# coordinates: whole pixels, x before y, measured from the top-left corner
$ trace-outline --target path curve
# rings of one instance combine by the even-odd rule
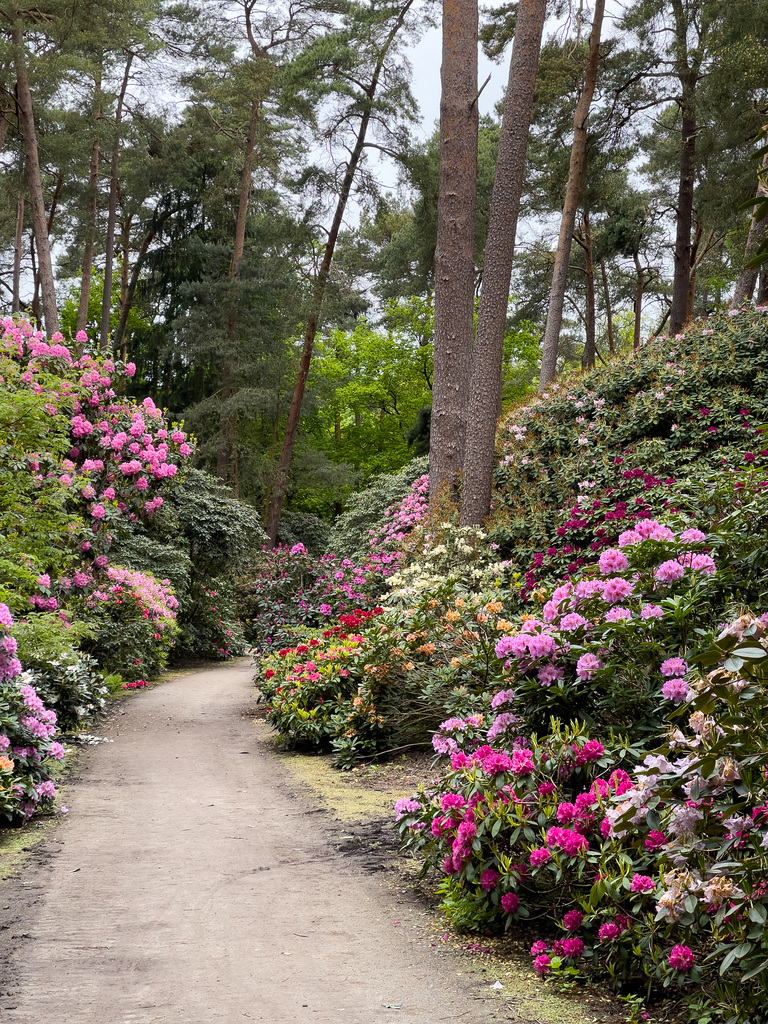
[[[470,1024],[495,1019],[499,1006],[478,997],[478,988],[457,975],[457,962],[440,958],[423,937],[426,928],[415,907],[396,906],[387,887],[333,848],[310,799],[304,798],[257,735],[253,720],[243,714],[252,701],[251,668],[241,662],[184,675],[133,698],[101,731],[113,741],[86,752],[81,776],[69,799],[70,813],[20,880],[0,888],[0,1013],[3,1024],[184,1024],[335,1021],[339,1024],[378,1024],[396,1019],[404,1024]]]

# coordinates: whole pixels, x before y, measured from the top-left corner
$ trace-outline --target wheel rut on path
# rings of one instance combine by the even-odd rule
[[[252,701],[250,666],[239,663],[186,674],[136,696],[100,731],[112,741],[88,750],[69,800],[70,812],[18,879],[0,884],[0,1020],[5,1024],[230,1024],[334,1021],[338,1024],[382,1024],[396,1019],[404,1024],[472,1024],[513,1020],[499,1003],[483,998],[478,984],[458,975],[457,962],[431,948],[424,918],[408,899],[397,904],[375,858],[362,855],[359,843],[343,844],[344,834],[288,776],[244,711]]]

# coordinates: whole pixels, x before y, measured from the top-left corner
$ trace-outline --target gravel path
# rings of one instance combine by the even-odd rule
[[[81,776],[69,797],[70,812],[18,881],[0,884],[0,1020],[5,1024],[183,1024],[332,1021],[341,1024],[375,1024],[396,1019],[404,1024],[467,1024],[510,1019],[495,1001],[480,998],[478,985],[458,976],[459,964],[430,947],[425,919],[408,900],[398,906],[391,885],[339,850],[340,829],[297,786],[258,738],[254,722],[243,713],[252,702],[250,666],[240,663],[184,675],[130,700],[102,731],[112,740],[86,752]]]

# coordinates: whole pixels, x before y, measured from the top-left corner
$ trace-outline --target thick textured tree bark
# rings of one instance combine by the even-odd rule
[[[697,221],[690,249],[690,260],[686,298],[686,309],[684,322],[688,322],[692,318],[694,310],[697,268],[706,250],[706,245],[702,247],[702,224]],[[714,233],[710,232],[710,240]]]
[[[612,307],[606,267],[605,262],[602,258],[600,264],[603,289],[607,320],[607,332],[609,348],[609,352],[612,356],[615,351],[614,333],[613,326]]]
[[[674,261],[672,306],[670,316],[670,333],[675,334],[680,332],[688,316],[691,267],[691,235],[693,223],[693,208],[696,138],[695,74],[691,73],[681,77],[682,90],[681,106],[682,114],[680,166],[678,191]]]
[[[756,305],[764,305],[768,304],[768,271],[764,265],[760,270],[759,275],[758,292],[756,298]]]
[[[758,268],[750,268],[744,267],[737,280],[731,305],[735,308],[752,299],[758,276]],[[749,262],[758,247],[768,235],[768,216],[757,222],[753,214],[751,220],[750,227],[744,255],[744,263]],[[768,196],[768,186],[765,180],[765,175],[768,168],[768,153],[766,153],[762,162],[761,169],[758,173],[757,199]]]
[[[534,92],[547,0],[520,0],[503,113],[485,253],[483,278],[475,343],[473,350],[462,487],[461,525],[478,525],[490,512],[496,426],[500,410],[503,345],[506,327],[512,266]]]
[[[0,154],[3,151],[11,116],[13,112],[13,102],[8,102],[8,95],[3,89],[0,93]]]
[[[122,83],[116,107],[114,134],[111,159],[110,184],[106,244],[104,284],[99,342],[99,348],[102,353],[106,353],[109,343],[109,325],[111,309],[111,296],[114,256],[114,248],[118,195],[118,184],[120,141],[120,129],[124,104],[133,58],[132,52],[127,59]]]
[[[584,210],[582,223],[583,243],[585,258],[585,274],[586,278],[585,289],[586,308],[585,315],[585,344],[582,359],[582,369],[593,369],[595,365],[596,351],[596,311],[594,261],[591,228],[588,211]]]
[[[286,491],[301,409],[328,280],[338,237],[356,173],[363,154],[373,106],[387,55],[399,32],[414,0],[405,0],[393,25],[380,50],[368,85],[364,90],[367,100],[362,112],[355,142],[347,163],[323,255],[314,285],[310,309],[305,330],[299,367],[288,415],[280,458],[265,512],[265,529],[271,547],[276,543],[283,503]]]
[[[225,355],[222,378],[220,424],[220,446],[217,455],[217,474],[223,483],[235,483],[230,478],[237,446],[237,418],[230,405],[234,392],[234,376],[232,360],[232,350],[235,342],[237,314],[237,296],[233,294],[230,300],[227,328],[229,350]],[[248,132],[246,139],[238,202],[233,249],[230,265],[229,277],[232,282],[239,278],[239,265],[243,255],[255,144],[260,111],[258,102],[254,100],[252,104]]]
[[[58,201],[62,187],[63,181],[63,176],[59,176],[51,200],[46,226],[47,234],[49,238],[51,233],[57,209]],[[41,287],[40,270],[33,262],[33,267],[34,289],[32,305],[33,315],[37,319],[39,315],[39,295]]]
[[[23,193],[19,195],[17,207],[17,218],[14,245],[14,259],[12,289],[12,313],[20,313],[20,289],[21,263],[23,244],[23,234],[25,201]]]
[[[455,487],[464,462],[473,341],[476,202],[478,146],[477,68],[478,64],[478,0],[443,0],[440,123],[440,162],[435,262],[434,317],[434,367],[430,443],[430,496],[433,501],[447,488]]]
[[[22,29],[17,23],[12,30],[12,39],[14,47],[14,64],[17,81],[17,100],[21,118],[27,179],[29,188],[35,246],[37,253],[37,272],[39,277],[46,331],[49,336],[58,330],[58,315],[54,280],[46,218],[32,97],[24,57]]]
[[[585,83],[574,113],[574,136],[571,149],[568,179],[553,273],[545,331],[542,346],[542,360],[539,389],[542,393],[556,374],[558,349],[572,240],[579,201],[579,196],[586,149],[587,133],[586,124],[596,84],[599,59],[599,46],[605,6],[605,0],[596,0],[588,47]]]
[[[97,135],[92,145],[88,190],[88,203],[84,228],[84,243],[81,270],[81,282],[76,332],[85,330],[87,324],[94,248],[98,207],[99,140]],[[98,77],[94,84],[94,109],[93,118],[95,126],[101,117],[100,97],[101,81]]]

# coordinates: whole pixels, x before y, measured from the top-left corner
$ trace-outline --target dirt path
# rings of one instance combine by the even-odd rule
[[[457,974],[460,965],[431,948],[417,906],[396,903],[389,885],[338,850],[326,818],[257,739],[254,723],[242,714],[252,700],[250,667],[241,663],[183,676],[132,699],[102,732],[113,740],[87,752],[81,778],[69,799],[70,813],[19,881],[0,884],[0,1019],[5,1024],[183,1024],[334,1021],[340,1024],[375,1024],[396,1019],[404,1024],[471,1024],[512,1019],[499,1003],[481,997],[482,988]]]

